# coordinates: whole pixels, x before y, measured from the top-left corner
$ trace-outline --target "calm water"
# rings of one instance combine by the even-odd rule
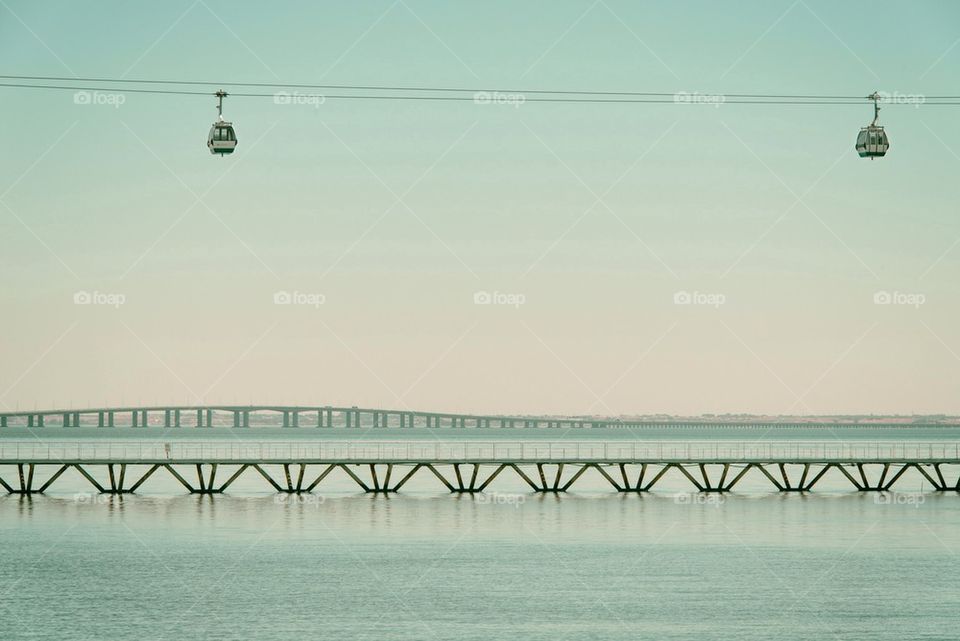
[[[531,495],[517,479],[502,475],[485,496],[450,496],[428,475],[412,480],[403,493],[383,498],[361,494],[347,477],[331,475],[320,495],[274,495],[255,475],[239,479],[229,494],[213,497],[187,496],[172,478],[154,476],[139,496],[94,496],[85,480],[69,471],[46,497],[1,497],[0,640],[56,640],[307,639],[600,640],[858,639],[869,640],[956,639],[960,616],[960,495],[930,493],[920,478],[907,478],[887,500],[853,491],[839,475],[812,495],[779,495],[760,477],[748,479],[733,495],[688,495],[689,485],[678,477],[649,495],[617,495],[601,478],[584,478],[570,495]],[[40,438],[343,438],[343,432],[309,429],[203,430],[42,428]],[[688,431],[665,428],[643,435],[619,430],[568,432],[564,438],[832,438],[823,429],[767,433],[735,429],[698,436]],[[352,431],[350,436],[370,438],[490,438],[518,438],[504,430]],[[847,430],[832,437],[853,440],[887,438],[954,440],[958,435],[939,430]],[[560,431],[518,430],[526,438],[558,438]],[[22,438],[30,433],[9,428],[0,437]]]
[[[684,639],[955,639],[960,623],[960,496],[926,494],[921,503],[877,504],[872,496],[847,493],[807,496],[735,495],[716,503],[679,502],[668,496],[507,496],[502,500],[415,494],[387,498],[351,495],[293,501],[270,496],[166,497],[139,496],[79,502],[70,497],[0,498],[0,528],[5,547],[0,569],[0,639],[240,639],[275,640],[333,638],[338,639]]]

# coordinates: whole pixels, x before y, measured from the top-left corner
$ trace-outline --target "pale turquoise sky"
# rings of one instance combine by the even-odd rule
[[[294,402],[509,413],[960,412],[960,329],[958,325],[960,107],[891,105],[880,114],[893,142],[889,156],[873,162],[856,157],[853,140],[872,115],[870,106],[500,105],[328,101],[321,106],[277,105],[269,98],[227,98],[224,114],[236,123],[240,144],[232,158],[213,158],[204,145],[215,111],[212,97],[125,95],[121,106],[75,104],[72,93],[0,89],[0,212],[3,336],[0,346],[0,403],[10,407],[151,402]],[[924,95],[960,95],[960,4],[953,2],[511,2],[226,3],[33,2],[1,0],[0,71],[4,74],[561,89],[865,95],[875,90]],[[477,291],[523,294],[523,306],[474,305]],[[79,291],[123,294],[122,307],[73,304]],[[274,305],[277,291],[323,294],[322,306]],[[673,304],[680,291],[723,295],[720,307]],[[921,306],[874,304],[874,294],[884,292],[924,296]]]

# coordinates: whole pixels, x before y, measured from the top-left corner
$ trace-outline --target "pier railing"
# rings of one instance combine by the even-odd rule
[[[807,441],[773,442],[717,441],[564,441],[560,442],[502,441],[333,441],[311,442],[297,441],[235,442],[213,441],[6,441],[0,441],[0,462],[108,462],[112,463],[187,462],[217,463],[240,462],[415,462],[610,462],[629,461],[662,462],[814,462],[881,461],[885,462],[960,461],[960,442],[819,442]]]

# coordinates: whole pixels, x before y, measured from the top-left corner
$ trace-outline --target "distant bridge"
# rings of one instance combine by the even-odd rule
[[[365,409],[354,407],[254,405],[242,406],[213,405],[209,406],[155,406],[15,411],[0,412],[0,428],[19,426],[33,428],[48,426],[77,427],[234,427],[239,428],[260,427],[379,428],[609,428],[635,428],[663,426],[701,428],[726,427],[750,427],[821,428],[852,425],[847,423],[754,421],[733,422],[717,421],[660,421],[591,417],[549,417],[482,415],[383,409]],[[936,424],[869,423],[862,425],[872,427],[944,427]]]
[[[424,440],[397,442],[377,441],[181,441],[170,443],[155,440],[115,442],[87,439],[65,442],[41,440],[19,441],[0,439],[0,485],[11,494],[43,493],[65,472],[73,468],[100,493],[125,494],[136,492],[157,470],[164,470],[192,494],[221,494],[246,472],[255,472],[279,493],[310,493],[334,471],[341,470],[365,492],[398,492],[417,472],[430,473],[452,493],[482,493],[502,472],[510,470],[536,492],[564,492],[591,469],[619,492],[648,492],[669,473],[686,480],[699,492],[730,492],[749,472],[763,476],[780,492],[809,492],[831,470],[858,491],[886,491],[913,468],[936,490],[960,492],[960,442],[883,442],[609,441],[452,441]]]

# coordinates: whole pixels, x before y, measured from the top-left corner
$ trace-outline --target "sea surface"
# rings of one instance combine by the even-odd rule
[[[728,495],[696,495],[674,488],[643,495],[619,495],[597,478],[564,495],[535,495],[507,478],[485,495],[450,495],[427,477],[399,495],[363,495],[345,478],[316,495],[275,495],[254,477],[222,496],[190,496],[166,479],[132,496],[91,495],[79,477],[41,497],[0,496],[0,640],[70,640],[235,639],[269,641],[297,639],[604,640],[870,640],[957,639],[960,622],[960,493],[934,493],[918,484],[890,494],[858,493],[840,485],[804,495],[780,495],[758,481]],[[35,428],[40,438],[172,438],[162,429]],[[242,438],[343,438],[342,430],[250,428]],[[353,438],[437,438],[426,431],[390,429],[350,433]],[[236,430],[180,428],[176,438],[237,438]],[[881,432],[890,438],[956,440],[938,429],[933,434]],[[617,428],[617,437],[584,429],[564,438],[638,438]],[[734,429],[710,433],[708,438],[771,438]],[[442,430],[441,438],[481,438],[480,430]],[[822,428],[780,438],[831,439]],[[558,438],[553,430],[517,430],[525,438]],[[882,438],[857,428],[843,431],[843,439]],[[662,428],[658,436],[672,440],[701,437]],[[19,430],[7,429],[0,437],[25,438]],[[489,430],[486,438],[505,439],[504,430]]]

